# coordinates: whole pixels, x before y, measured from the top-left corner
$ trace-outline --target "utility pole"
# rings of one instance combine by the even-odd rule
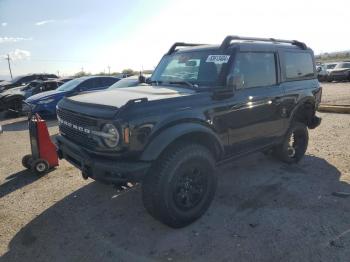
[[[108,64],[108,70],[110,76],[110,66]]]
[[[10,58],[9,54],[7,54],[7,58],[5,58],[8,62],[9,69],[11,77],[12,80],[13,78],[11,68],[10,62]]]

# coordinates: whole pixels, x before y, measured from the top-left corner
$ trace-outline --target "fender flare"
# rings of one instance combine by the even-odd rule
[[[290,114],[289,121],[291,122],[294,118],[299,110],[306,104],[313,104],[311,105],[315,106],[315,99],[313,97],[309,96],[302,98],[296,105],[293,109]],[[316,111],[316,108],[312,109],[315,111]]]
[[[145,149],[141,155],[140,159],[143,161],[151,161],[156,160],[159,156],[170,144],[184,135],[188,135],[192,133],[201,133],[212,139],[218,149],[219,158],[223,154],[224,150],[223,146],[217,134],[211,129],[201,124],[195,123],[182,123],[170,127],[162,131],[156,136],[146,145]]]

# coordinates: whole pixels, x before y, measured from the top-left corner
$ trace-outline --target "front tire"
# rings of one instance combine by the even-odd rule
[[[302,159],[305,154],[308,144],[308,132],[307,127],[304,123],[298,122],[293,122],[284,138],[283,142],[275,148],[274,153],[277,158],[284,162],[289,164],[298,163]]]
[[[214,197],[217,185],[217,178],[215,172],[215,161],[213,156],[207,148],[198,144],[186,143],[180,143],[169,148],[156,162],[146,176],[145,180],[142,187],[142,192],[144,205],[147,210],[154,218],[171,227],[176,228],[180,228],[189,225],[203,215],[208,208]]]

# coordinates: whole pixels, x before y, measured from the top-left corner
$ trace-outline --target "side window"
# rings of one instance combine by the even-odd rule
[[[285,52],[285,68],[286,76],[287,80],[296,80],[308,78],[313,78],[314,76],[314,67],[312,57],[310,53],[294,52]]]
[[[42,90],[43,86],[37,86],[32,89],[32,93],[35,94],[42,92]]]
[[[55,82],[48,82],[47,84],[46,82],[45,91],[53,90],[57,88],[57,83]]]
[[[235,85],[237,89],[242,89],[247,88],[268,86],[275,85],[277,81],[276,78],[276,62],[274,53],[256,52],[241,52],[236,55],[234,63],[233,72],[234,85]]]
[[[99,88],[108,86],[108,79],[106,78],[100,78],[95,80],[97,80],[97,87]]]
[[[25,76],[27,77],[23,77],[23,78],[19,80],[19,83],[27,83],[32,81],[36,79],[32,77],[34,76]]]
[[[115,83],[116,81],[117,83],[117,79],[113,78],[107,78],[105,79],[106,81],[106,85],[104,86],[108,86],[108,87]]]
[[[96,80],[99,80],[96,78],[92,78],[90,79],[89,79],[80,84],[79,87],[82,91],[85,91],[93,89],[99,86],[98,85],[98,84]]]

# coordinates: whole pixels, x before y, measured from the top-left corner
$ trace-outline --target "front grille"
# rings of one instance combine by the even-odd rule
[[[95,148],[98,146],[98,142],[91,137],[91,135],[84,131],[86,129],[90,131],[99,129],[98,128],[96,119],[79,114],[74,113],[63,109],[57,109],[57,115],[59,119],[59,129],[62,135],[73,142],[89,148]],[[65,122],[66,124],[61,123]]]

